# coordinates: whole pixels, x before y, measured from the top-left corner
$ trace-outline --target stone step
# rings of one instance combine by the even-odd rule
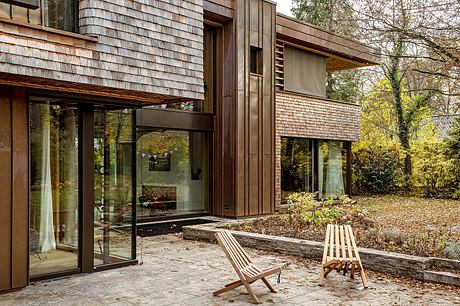
[[[450,285],[460,287],[460,274],[451,272],[439,271],[424,271],[423,274],[425,280],[431,282]]]

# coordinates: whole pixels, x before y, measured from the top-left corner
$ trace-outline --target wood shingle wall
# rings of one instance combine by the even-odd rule
[[[26,76],[32,76],[62,81],[110,87],[115,89],[130,90],[195,99],[203,99],[203,13],[202,0],[136,0],[132,1],[124,0],[113,1],[95,0],[84,0],[79,2],[80,33],[86,36],[97,37],[97,41],[81,37],[50,32],[42,29],[4,22],[0,22],[0,72]]]

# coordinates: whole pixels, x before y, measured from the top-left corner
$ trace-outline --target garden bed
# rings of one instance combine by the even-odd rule
[[[290,209],[285,213],[279,213],[268,217],[253,219],[235,224],[230,226],[231,229],[242,231],[318,241],[324,241],[326,223],[350,223],[353,227],[358,245],[363,247],[412,255],[438,257],[457,259],[460,254],[460,201],[406,197],[391,195],[392,196],[355,197],[353,201],[330,201],[322,202],[317,205],[308,202]]]

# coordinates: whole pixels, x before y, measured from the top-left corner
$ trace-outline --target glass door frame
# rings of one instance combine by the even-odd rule
[[[118,101],[111,100],[107,102],[89,98],[84,99],[41,90],[31,90],[29,93],[29,101],[32,96],[52,98],[62,98],[74,104],[78,109],[78,268],[61,272],[52,273],[29,277],[29,281],[36,281],[76,274],[97,272],[114,268],[137,264],[136,253],[136,239],[137,235],[136,212],[136,141],[133,142],[132,159],[132,179],[133,197],[132,201],[131,259],[122,262],[112,263],[95,267],[94,264],[94,149],[94,134],[95,124],[94,119],[95,105],[111,106],[119,108],[132,108],[133,123],[133,138],[135,141],[136,131],[136,108],[140,108],[138,103],[117,103]],[[29,166],[31,160],[30,143],[29,145]],[[29,136],[30,134],[30,116],[29,119]],[[29,198],[29,215],[30,213],[30,196]],[[30,165],[29,167],[29,178],[31,174]],[[28,226],[30,229],[30,222]]]

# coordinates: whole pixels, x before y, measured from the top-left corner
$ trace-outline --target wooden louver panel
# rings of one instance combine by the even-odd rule
[[[283,91],[284,91],[284,43],[280,43],[278,42],[276,43],[275,62],[275,82],[276,90]]]

